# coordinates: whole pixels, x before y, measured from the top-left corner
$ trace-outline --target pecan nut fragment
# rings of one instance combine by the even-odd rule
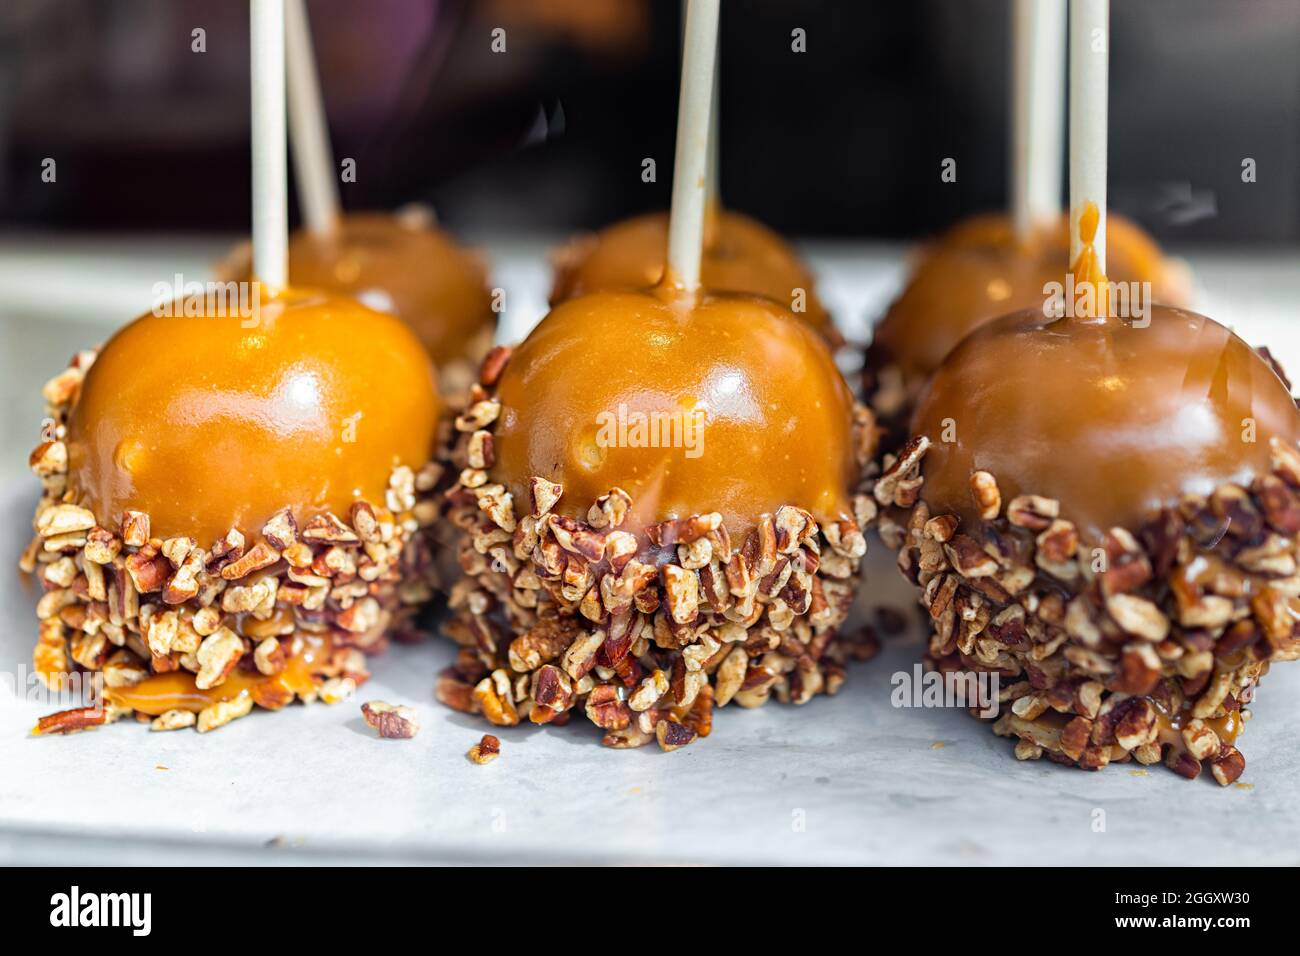
[[[692,743],[698,737],[695,731],[671,719],[662,719],[655,724],[655,737],[663,751],[670,752]]]
[[[195,726],[197,719],[196,713],[188,710],[172,709],[165,712],[152,720],[150,724],[150,730],[154,732],[162,732],[183,729]]]
[[[631,711],[623,699],[621,688],[611,684],[598,684],[588,696],[585,707],[587,716],[593,724],[608,731],[622,730],[628,727],[631,721]]]
[[[547,664],[538,669],[532,676],[530,692],[534,705],[528,714],[532,723],[543,724],[552,722],[560,715],[568,711],[573,702],[573,689],[571,681],[565,673],[553,665]]]
[[[876,482],[873,491],[876,500],[883,505],[895,505],[907,507],[911,505],[906,485],[912,472],[919,464],[925,455],[931,443],[927,436],[915,436],[899,452],[897,457]]]
[[[483,678],[474,689],[474,697],[480,711],[490,722],[499,726],[513,726],[519,724],[519,716],[515,704],[510,679],[505,670],[497,669],[488,676]]]
[[[1230,745],[1224,745],[1220,754],[1211,761],[1211,771],[1216,781],[1222,786],[1228,786],[1240,778],[1245,768],[1245,760],[1242,754],[1234,747]]]
[[[532,517],[540,518],[548,514],[563,495],[563,486],[540,477],[534,476],[529,479],[529,491]]]
[[[1162,641],[1168,636],[1170,628],[1169,619],[1162,613],[1157,605],[1147,599],[1128,594],[1116,594],[1106,599],[1106,607],[1109,614],[1124,631],[1135,636],[1154,642]]]
[[[32,732],[36,735],[57,734],[68,734],[101,726],[107,722],[107,713],[104,708],[85,707],[72,709],[41,717]]]
[[[228,628],[222,627],[204,639],[197,652],[197,656],[200,669],[195,681],[196,687],[203,691],[222,684],[244,654],[244,640]]]
[[[508,657],[512,668],[519,673],[530,672],[554,660],[567,650],[577,637],[581,630],[579,623],[572,617],[548,616],[542,618],[524,634],[514,639],[508,648]]]
[[[406,706],[396,705],[380,700],[364,702],[361,706],[361,711],[367,724],[377,731],[381,738],[392,739],[411,739],[419,732],[418,718],[414,709]]]
[[[230,700],[217,702],[209,705],[199,712],[196,724],[196,728],[199,733],[204,733],[225,725],[250,713],[255,703],[251,696],[241,695]]]
[[[967,578],[976,578],[987,577],[995,574],[1000,570],[997,561],[991,556],[972,538],[963,534],[957,534],[941,547],[954,569]]]
[[[1060,514],[1060,503],[1054,499],[1033,495],[1021,495],[1012,499],[1007,506],[1007,519],[1012,525],[1035,531],[1046,530]]]
[[[220,572],[221,577],[228,581],[237,580],[273,564],[280,560],[280,552],[265,542],[259,542],[239,558],[224,566]]]
[[[472,762],[479,765],[485,765],[496,759],[500,754],[500,741],[495,735],[483,735],[479,742],[470,748],[466,755]]]
[[[510,346],[498,345],[492,347],[484,358],[479,370],[479,383],[485,388],[492,388],[497,382],[507,366],[513,351]]]
[[[996,480],[993,475],[986,471],[975,471],[970,478],[970,489],[981,518],[987,522],[997,518],[1001,508],[1002,499]]]
[[[446,668],[438,674],[435,690],[436,699],[444,705],[463,713],[478,713],[478,706],[474,691],[474,685],[469,681],[455,668]]]
[[[1188,752],[1198,760],[1202,761],[1218,756],[1221,748],[1221,743],[1216,732],[1200,719],[1192,719],[1182,730],[1181,735]]]
[[[291,510],[286,507],[273,515],[262,527],[261,534],[275,549],[283,550],[298,540],[298,527]]]
[[[301,536],[305,541],[328,544],[356,544],[360,542],[360,538],[350,527],[334,514],[326,513],[314,517],[308,521],[301,531]]]
[[[85,508],[69,504],[58,504],[40,513],[36,523],[36,529],[39,536],[45,539],[77,532],[88,531],[96,526],[93,513]]]

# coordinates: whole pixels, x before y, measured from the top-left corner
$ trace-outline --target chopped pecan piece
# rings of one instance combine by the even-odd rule
[[[37,725],[33,729],[33,734],[39,735],[72,733],[97,727],[107,722],[107,713],[103,708],[91,707],[85,707],[67,710],[39,718]]]
[[[655,725],[655,736],[662,750],[668,752],[678,749],[689,744],[695,740],[697,735],[694,731],[671,719],[661,719]]]
[[[563,494],[563,486],[535,476],[529,479],[529,486],[530,500],[533,516],[539,518],[548,514]]]
[[[492,347],[484,358],[479,371],[479,383],[485,388],[491,388],[496,384],[508,364],[513,350],[510,346],[498,345]]]
[[[409,739],[415,737],[419,730],[418,716],[414,709],[406,706],[391,704],[381,700],[367,701],[361,705],[361,711],[367,724],[377,731],[381,738],[392,739]]]
[[[150,520],[149,515],[138,511],[128,510],[123,513],[121,520],[121,536],[125,545],[129,547],[143,547],[150,539]]]
[[[251,696],[239,696],[227,701],[216,702],[204,708],[199,712],[197,720],[197,732],[204,733],[216,729],[244,716],[251,712],[254,702]]]
[[[475,764],[483,765],[492,762],[500,755],[500,741],[495,735],[483,735],[479,742],[470,748],[466,755]]]
[[[1047,529],[1055,519],[1059,517],[1060,505],[1057,500],[1035,495],[1021,495],[1012,499],[1007,506],[1007,520],[1013,525],[1035,531],[1041,531]]]
[[[204,639],[197,652],[197,656],[200,669],[195,681],[196,687],[203,690],[218,686],[226,679],[244,653],[244,641],[228,628],[222,627]]]
[[[307,541],[328,544],[354,544],[360,541],[358,535],[339,518],[330,512],[312,517],[301,530],[301,537]]]
[[[1219,755],[1211,761],[1211,771],[1216,781],[1222,786],[1228,786],[1240,778],[1245,768],[1245,761],[1243,755],[1234,747],[1230,745],[1224,745]]]
[[[195,726],[198,717],[193,711],[177,709],[172,709],[165,712],[152,720],[150,724],[150,730],[156,732],[171,731]]]
[[[973,498],[983,520],[990,521],[997,518],[1000,512],[1002,500],[996,480],[993,475],[985,471],[975,471],[970,478],[970,487]]]
[[[504,670],[497,669],[478,683],[473,692],[479,709],[490,722],[499,726],[512,726],[519,723],[519,716],[514,702],[513,693],[509,677]]]
[[[246,552],[239,558],[224,566],[220,572],[221,577],[228,581],[237,580],[273,564],[280,560],[280,552],[265,542],[258,542],[254,547]]]
[[[272,547],[281,551],[298,541],[298,527],[291,510],[287,507],[275,513],[262,527],[261,534]],[[355,511],[357,504],[363,504],[359,502],[352,507]]]
[[[612,684],[597,684],[588,695],[585,707],[587,716],[596,726],[609,731],[626,729],[631,721],[631,712],[622,697],[622,689]]]

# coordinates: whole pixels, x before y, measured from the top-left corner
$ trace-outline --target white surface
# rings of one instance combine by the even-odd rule
[[[1295,729],[1300,713],[1300,667],[1281,665],[1267,677],[1242,744],[1250,789],[1181,780],[1162,768],[1111,767],[1100,775],[1012,759],[1011,745],[962,712],[892,708],[890,677],[920,657],[920,633],[891,641],[880,659],[853,668],[843,693],[807,706],[718,711],[712,736],[677,752],[605,750],[592,727],[492,729],[432,701],[433,675],[452,655],[445,641],[394,650],[373,662],[374,679],[352,703],[256,714],[210,734],[153,734],[131,722],[64,739],[30,739],[28,728],[47,708],[0,693],[0,862],[123,862],[592,861],[963,864],[1126,863],[1300,863],[1300,764]],[[0,450],[10,480],[0,490],[0,562],[11,569],[25,540],[37,483],[20,473],[39,418],[38,386],[77,346],[106,336],[113,320],[132,313],[125,284],[92,300],[81,287],[53,281],[69,267],[68,247],[26,251],[22,286],[11,284],[13,261],[0,245],[0,401],[26,422]],[[1294,253],[1192,259],[1209,313],[1235,322],[1250,341],[1266,341],[1294,368],[1300,368],[1300,340],[1291,324],[1300,284]],[[820,291],[855,338],[890,295],[903,266],[899,249],[878,246],[812,244]],[[496,244],[491,249],[510,307],[504,337],[520,335],[542,310],[548,278],[540,243]],[[12,570],[0,571],[0,673],[30,667],[35,598]],[[424,728],[413,741],[378,741],[360,719],[359,702],[374,697],[418,707]],[[217,242],[110,259],[114,273],[144,276],[210,261],[222,248]],[[910,610],[912,596],[878,541],[871,542],[866,599]],[[469,763],[464,752],[489,729],[502,739],[502,757],[484,768]],[[91,281],[110,270],[89,246],[73,247],[79,275]],[[15,312],[10,290],[26,294],[33,308]],[[1093,832],[1097,809],[1105,812],[1105,833]],[[84,303],[78,315],[63,309],[67,302]]]

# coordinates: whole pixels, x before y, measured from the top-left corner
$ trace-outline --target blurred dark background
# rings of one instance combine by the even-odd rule
[[[430,200],[453,229],[553,231],[595,226],[636,211],[667,206],[671,176],[681,7],[676,0],[308,0],[336,155],[357,159],[358,182],[342,187],[349,208],[391,207],[415,199]],[[721,28],[721,174],[724,200],[792,234],[867,237],[922,236],[968,213],[1005,203],[1010,0],[725,0]],[[0,6],[0,229],[245,231],[249,223],[248,5],[240,0],[5,0]],[[1167,240],[1294,242],[1300,239],[1300,0],[1112,0],[1110,181],[1112,203]],[[958,182],[940,183],[940,162],[957,158]],[[40,182],[44,157],[57,160],[57,184]],[[658,162],[658,182],[641,182],[645,157]],[[1241,182],[1245,157],[1256,160],[1258,182]],[[806,30],[807,53],[792,52],[791,31]],[[491,51],[493,29],[505,29],[506,53]],[[206,31],[206,53],[190,51],[195,28]]]

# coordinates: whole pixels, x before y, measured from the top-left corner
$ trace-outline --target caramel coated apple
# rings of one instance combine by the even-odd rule
[[[1060,281],[1068,259],[1068,219],[1035,234],[1027,244],[1017,242],[1007,215],[991,214],[971,218],[952,229],[922,259],[905,289],[875,329],[869,361],[874,365],[893,364],[902,372],[905,387],[915,387],[938,367],[946,354],[972,330],[1001,315],[1043,305],[1045,284]],[[1188,280],[1180,263],[1167,261],[1151,238],[1133,223],[1112,213],[1107,220],[1108,273],[1112,281],[1151,283],[1151,300],[1176,307],[1188,301]]]
[[[497,388],[502,408],[495,432],[495,480],[503,481],[519,501],[527,501],[531,476],[564,484],[559,510],[580,519],[594,500],[619,486],[632,496],[631,527],[717,511],[735,535],[753,527],[758,517],[783,505],[802,507],[821,520],[851,512],[848,495],[856,476],[852,397],[824,342],[809,327],[772,302],[757,296],[705,295],[697,305],[666,289],[649,292],[598,292],[570,300],[556,307],[514,352]]]
[[[1003,503],[1025,493],[1059,500],[1062,517],[1074,522],[1082,536],[1093,542],[1115,525],[1135,530],[1158,509],[1175,503],[1183,493],[1207,494],[1228,481],[1248,486],[1253,478],[1270,473],[1270,439],[1294,445],[1300,437],[1300,417],[1288,389],[1269,363],[1240,338],[1214,320],[1178,308],[1152,307],[1148,328],[1125,319],[1047,319],[1039,308],[997,319],[968,336],[947,358],[923,392],[912,421],[912,434],[926,436],[933,442],[925,460],[922,496],[933,514],[958,514],[967,533],[980,522],[969,482],[976,471],[988,472],[996,480]]]
[[[334,234],[324,239],[304,229],[293,234],[290,243],[290,280],[296,287],[316,289],[357,299],[372,308],[397,315],[413,329],[440,368],[461,358],[477,362],[489,345],[495,322],[485,268],[477,256],[459,246],[449,235],[432,224],[428,216],[417,211],[397,214],[355,213],[342,216]],[[234,271],[242,278],[248,278],[249,265],[245,260]]]
[[[149,514],[154,537],[190,536],[205,546],[235,527],[255,533],[274,512],[290,506],[300,521],[328,510],[343,516],[356,497],[382,502],[390,474],[397,464],[419,469],[431,456],[440,406],[434,369],[419,341],[400,320],[342,298],[300,289],[260,302],[259,317],[146,314],[118,332],[101,350],[69,415],[67,441],[70,487],[78,501],[114,530],[126,509]]]
[[[796,288],[805,292],[802,311],[795,313],[834,344],[839,340],[828,313],[814,292],[814,278],[792,249],[778,234],[755,220],[733,211],[710,211],[707,217],[701,272],[702,287],[721,292],[755,293],[769,298],[792,309]],[[643,290],[657,285],[663,276],[668,238],[668,213],[650,213],[618,222],[592,236],[578,239],[560,253],[551,301],[553,305],[589,292],[615,290]]]

